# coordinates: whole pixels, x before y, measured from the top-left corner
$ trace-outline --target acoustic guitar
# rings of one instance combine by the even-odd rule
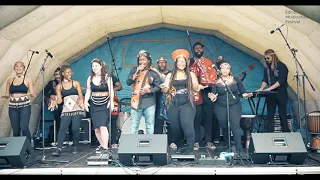
[[[112,116],[118,116],[120,111],[119,104],[119,100],[118,96],[114,95],[114,100],[113,98],[114,103],[114,107],[111,113]]]
[[[252,64],[248,66],[247,69],[246,69],[240,73],[237,77],[238,78],[242,81],[245,79],[246,75],[247,72],[254,69],[255,68],[255,64]]]

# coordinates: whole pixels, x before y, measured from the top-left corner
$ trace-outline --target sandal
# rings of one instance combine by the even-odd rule
[[[199,143],[194,143],[194,149],[193,147],[194,151],[198,151],[199,149]]]
[[[212,150],[216,149],[216,146],[211,142],[207,142],[206,147],[212,149]]]

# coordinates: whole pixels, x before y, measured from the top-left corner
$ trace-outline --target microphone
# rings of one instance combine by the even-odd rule
[[[271,31],[270,34],[273,34],[275,31],[280,30],[281,27],[285,25],[284,23],[283,25],[282,25],[278,28],[274,30]]]
[[[47,54],[50,58],[54,59],[54,56],[47,50],[45,50]]]
[[[187,29],[187,33],[189,37],[189,33]]]
[[[221,74],[221,70],[220,72],[219,68],[216,68],[218,67],[214,64],[213,63],[213,67],[216,71],[218,78]]]
[[[34,53],[39,54],[39,52],[38,51],[28,50]]]

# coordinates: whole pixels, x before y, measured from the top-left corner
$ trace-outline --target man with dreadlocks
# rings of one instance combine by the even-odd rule
[[[196,107],[196,113],[194,125],[195,125],[196,140],[194,146],[194,150],[198,150],[200,145],[199,144],[201,140],[200,135],[200,130],[202,123],[204,128],[205,133],[205,137],[206,147],[213,150],[217,147],[213,143],[213,139],[217,140],[220,138],[220,134],[216,133],[214,135],[218,137],[212,137],[212,130],[214,125],[215,132],[218,132],[219,126],[218,122],[214,117],[213,119],[214,114],[213,110],[213,104],[208,97],[208,94],[211,90],[211,86],[214,85],[218,78],[212,60],[208,59],[209,58],[204,57],[204,46],[201,42],[196,42],[193,46],[194,58],[189,61],[194,63],[190,65],[190,70],[196,75],[200,85],[206,86],[208,87],[196,93],[199,95],[200,103],[195,102],[197,106]]]
[[[286,107],[288,99],[287,89],[288,85],[287,78],[288,74],[288,70],[287,66],[283,63],[279,61],[279,60],[273,49],[267,49],[264,54],[266,63],[264,71],[264,75],[261,86],[256,92],[265,91],[272,91],[277,93],[271,94],[266,97],[267,107],[267,116],[268,120],[267,129],[268,132],[274,132],[274,116],[277,105],[278,107],[282,132],[290,132],[288,125],[288,122],[286,116],[287,115],[286,111]],[[268,88],[264,89],[268,84]]]
[[[144,115],[145,117],[146,130],[146,134],[153,134],[154,132],[155,115],[156,105],[156,95],[155,93],[160,91],[160,87],[161,81],[159,74],[157,72],[153,71],[151,67],[152,61],[150,53],[142,49],[137,56],[137,67],[134,67],[130,72],[128,78],[126,82],[128,86],[132,86],[131,109],[131,134],[138,134],[141,116]]]

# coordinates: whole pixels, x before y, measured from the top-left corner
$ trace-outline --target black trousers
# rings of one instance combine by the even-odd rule
[[[194,125],[196,137],[196,142],[200,142],[201,141],[200,137],[201,133],[201,125],[203,125],[205,132],[205,141],[208,142],[212,142],[212,139],[220,139],[220,134],[218,121],[214,118],[213,119],[214,113],[213,109],[214,107],[213,103],[208,97],[208,93],[211,92],[211,88],[206,88],[201,91],[203,102],[201,105],[197,105],[196,108],[196,113],[194,121]],[[214,138],[212,132],[212,131],[215,130],[214,133],[215,131]],[[215,127],[212,126],[214,125]]]
[[[229,108],[230,131],[232,131],[233,138],[236,144],[236,149],[237,153],[242,151],[241,138],[241,130],[240,123],[242,112],[242,108],[241,103],[235,103],[237,104],[230,105]],[[227,106],[221,106],[218,104],[216,104],[214,110],[217,118],[222,129],[225,142],[228,146],[229,141],[228,130],[228,119]]]
[[[83,115],[76,115],[74,116],[62,116],[61,118],[61,122],[58,134],[58,141],[57,148],[62,148],[63,143],[64,139],[65,141],[66,133],[71,122],[72,122],[72,128],[73,144],[75,147],[79,145],[80,135],[80,131],[79,131]]]
[[[213,113],[212,126],[212,132],[213,140],[218,140],[218,142],[221,138],[220,137],[220,127],[219,122],[215,114],[216,113]]]
[[[56,133],[58,134],[60,128],[61,118],[62,108],[63,110],[63,105],[59,104],[61,105],[58,105],[58,109],[57,109],[53,111],[54,119],[56,123]],[[72,121],[69,126],[69,140],[72,140]]]
[[[189,150],[193,150],[193,148],[195,141],[195,140],[194,119],[196,111],[195,107],[192,107],[191,103],[186,103],[188,104],[178,105],[171,105],[168,109],[167,114],[170,122],[170,126],[173,139],[173,141],[177,146],[178,148],[182,148],[184,144],[183,142],[184,138],[186,139],[188,148]]]
[[[165,121],[163,118],[159,118],[159,117],[155,119],[154,134],[164,134],[163,130]],[[170,123],[168,123],[170,122],[166,123],[167,128],[168,142],[169,146],[172,142],[173,144],[172,135],[171,129],[170,127]]]
[[[112,114],[111,119],[111,144],[118,144],[118,137],[119,139],[118,135],[119,136],[118,132],[119,132],[117,125],[118,116],[113,116]]]
[[[288,98],[287,91],[286,89],[280,89],[277,94],[273,94],[269,95],[266,97],[267,107],[267,120],[268,118],[267,127],[267,132],[274,132],[274,117],[276,109],[278,106],[279,115],[281,123],[281,126],[282,132],[290,132],[288,125],[287,116],[287,110],[286,110]]]
[[[31,135],[29,127],[30,118],[31,114],[31,106],[26,106],[28,107],[16,108],[10,108],[9,106],[9,117],[11,124],[13,132],[13,136],[20,136],[22,131],[22,136],[26,136],[31,143]]]

